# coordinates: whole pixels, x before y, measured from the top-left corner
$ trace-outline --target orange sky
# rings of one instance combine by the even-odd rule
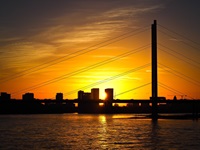
[[[64,11],[58,10],[52,10],[56,13],[48,13],[48,8],[37,8],[44,14],[37,18],[30,11],[26,15],[19,10],[22,5],[16,6],[16,15],[19,19],[12,22],[12,15],[5,17],[9,26],[1,25],[0,28],[5,29],[0,38],[0,48],[1,58],[0,63],[1,67],[0,84],[0,91],[11,93],[13,98],[21,98],[21,95],[26,92],[33,92],[36,98],[42,99],[47,98],[55,98],[56,93],[60,92],[64,93],[64,98],[72,99],[77,97],[78,90],[83,90],[89,92],[91,88],[100,88],[100,98],[103,98],[103,93],[105,88],[114,88],[115,99],[148,99],[151,95],[151,64],[151,25],[156,17],[158,24],[158,51],[159,73],[158,77],[159,85],[159,96],[164,96],[172,99],[174,94],[180,99],[182,94],[184,98],[191,98],[200,99],[200,81],[199,77],[200,73],[200,47],[198,35],[199,31],[185,31],[186,27],[180,21],[179,24],[170,20],[170,13],[167,19],[162,19],[162,15],[166,17],[168,10],[174,10],[173,6],[179,4],[168,1],[161,2],[155,1],[151,3],[141,3],[137,1],[132,1],[126,0],[126,3],[112,1],[108,2],[103,1],[98,4],[91,2],[92,8],[87,5],[82,5],[78,3],[68,2],[71,3],[60,7]],[[177,14],[171,19],[175,20],[182,15],[177,8]],[[187,6],[186,4],[180,7],[191,9],[196,5]],[[119,58],[117,56],[133,51],[133,53]],[[123,94],[119,94],[135,88],[137,89]],[[65,12],[64,10],[70,6],[71,5],[74,9],[70,8]],[[123,72],[132,71],[122,76]],[[32,22],[27,22],[32,16]],[[148,64],[147,67],[137,68]],[[130,34],[131,32],[133,36],[125,37]],[[114,39],[119,36],[123,39]],[[33,7],[38,7],[36,2]],[[29,7],[29,4],[22,4]],[[8,3],[3,6],[8,7]],[[195,16],[192,11],[191,16]],[[48,7],[54,4],[50,3]],[[23,17],[28,19],[22,20]],[[145,87],[137,88],[144,85]],[[21,21],[21,24],[17,22]]]

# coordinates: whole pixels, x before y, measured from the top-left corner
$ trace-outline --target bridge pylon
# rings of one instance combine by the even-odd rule
[[[157,102],[158,98],[158,88],[157,71],[157,23],[155,19],[151,27],[151,33],[152,47],[151,54],[152,66],[151,70],[152,68],[152,94],[151,98],[152,102],[152,118],[153,120],[157,120],[158,118]]]

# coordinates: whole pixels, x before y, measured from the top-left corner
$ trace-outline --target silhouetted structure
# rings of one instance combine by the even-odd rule
[[[157,85],[158,87],[157,80],[157,24],[155,19],[154,22],[151,27],[152,31],[152,118],[153,120],[157,120],[158,117],[157,106],[158,90]]]
[[[5,101],[7,101],[11,100],[11,95],[5,92],[1,92],[0,100]]]
[[[83,99],[84,91],[80,91],[82,90],[78,91],[78,100],[82,100]]]
[[[31,101],[35,100],[34,99],[34,94],[32,93],[26,93],[22,95],[22,100]]]
[[[157,24],[155,19],[152,25],[152,69],[152,95],[149,100],[132,100],[134,99],[128,100],[114,100],[113,90],[112,88],[104,89],[107,96],[104,101],[99,99],[99,89],[95,88],[91,89],[91,93],[82,91],[78,91],[78,99],[70,100],[63,100],[63,93],[56,93],[56,100],[47,99],[43,100],[38,100],[34,99],[34,93],[26,93],[22,96],[22,100],[15,100],[11,99],[11,95],[5,92],[1,92],[0,99],[0,114],[5,114],[36,113],[64,113],[68,112],[91,113],[152,113],[151,117],[154,121],[158,119],[158,113],[192,113],[192,118],[200,118],[199,112],[200,108],[200,100],[189,100],[183,99],[183,94],[181,100],[177,100],[176,95],[173,100],[168,100],[164,97],[158,97],[157,64]],[[118,103],[128,103],[127,107],[119,107]],[[103,103],[105,107],[100,107],[98,103]],[[78,103],[78,109],[74,106]],[[191,118],[191,115],[183,117]]]
[[[105,102],[105,112],[110,113],[112,113],[112,109],[113,95],[114,95],[113,92],[114,91],[113,88],[108,88],[106,89],[105,90],[106,95]]]
[[[0,101],[0,114],[32,114],[55,113],[72,113],[76,112],[81,113],[152,113],[152,108],[151,104],[153,100],[138,100],[128,99],[130,100],[118,100],[120,99],[115,100],[113,96],[113,89],[105,89],[107,96],[105,100],[98,99],[99,89],[92,89],[90,94],[83,91],[79,91],[78,95],[80,99],[68,100],[62,100],[62,93],[57,93],[59,101],[55,100],[47,99],[42,100],[34,99],[34,93],[27,93],[23,95],[23,100],[10,99],[11,95],[4,92],[1,93],[1,98],[5,99]],[[188,115],[170,117],[176,119],[196,119],[200,118],[199,112],[200,104],[200,100],[168,100],[164,97],[158,97],[157,102],[158,103],[157,108],[159,113],[191,113]],[[117,103],[128,103],[127,107],[120,107]],[[92,93],[94,94],[96,99],[92,99]],[[105,106],[99,106],[99,103],[103,103]],[[78,107],[79,108],[75,107],[75,103],[78,103]],[[162,118],[164,117],[159,115],[158,118]]]
[[[56,100],[58,101],[62,101],[63,99],[63,93],[56,93]]]
[[[99,88],[94,88],[92,89],[91,90],[91,99],[96,100],[100,99],[99,98]]]
[[[111,100],[109,101],[113,100],[114,96],[113,91],[114,93],[114,89],[112,88],[109,88],[105,89],[106,96],[105,100]]]
[[[82,91],[80,91],[82,90],[78,91],[78,99],[81,100],[90,100],[91,98],[91,93]]]
[[[99,100],[99,89],[97,88],[93,88],[92,90],[91,88],[91,93],[82,91],[78,91],[78,102],[79,100],[78,107],[78,112],[81,113],[98,113],[100,112],[99,107],[100,109],[99,104],[99,103],[95,101]]]
[[[177,100],[177,98],[178,97],[174,96],[173,100]]]

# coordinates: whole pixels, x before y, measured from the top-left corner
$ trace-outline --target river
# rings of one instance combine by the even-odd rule
[[[184,120],[160,119],[156,122],[154,122],[150,119],[133,119],[131,114],[108,115],[78,114],[39,114],[35,115],[0,115],[0,149],[5,150],[68,150],[109,149],[147,149],[151,150],[170,149],[174,150],[178,149],[185,150],[191,149],[196,150],[200,148],[200,122],[192,120]]]

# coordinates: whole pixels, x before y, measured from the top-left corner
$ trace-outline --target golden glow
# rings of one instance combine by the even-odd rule
[[[104,92],[103,92],[101,93],[100,94],[100,99],[105,100],[107,96],[108,95]]]
[[[60,45],[57,49],[51,46],[41,45],[37,43],[22,43],[14,46],[10,45],[6,49],[27,49],[31,52],[34,53],[36,47],[43,52],[39,55],[22,55],[22,52],[19,54],[25,57],[23,61],[17,57],[13,57],[13,59],[7,59],[6,67],[15,69],[0,76],[6,77],[28,69],[34,66],[38,66],[46,62],[64,57],[63,61],[56,63],[53,65],[26,75],[20,74],[22,75],[17,78],[1,84],[0,91],[5,91],[12,94],[12,98],[21,98],[21,95],[26,92],[31,92],[35,93],[35,98],[43,99],[46,98],[55,98],[56,92],[62,92],[65,99],[73,99],[77,98],[77,93],[79,90],[90,91],[90,89],[95,87],[100,89],[100,99],[105,99],[106,95],[103,89],[110,88],[114,88],[114,99],[148,99],[151,95],[151,87],[150,85],[125,93],[127,91],[138,87],[147,83],[151,82],[151,66],[120,76],[118,75],[151,62],[151,58],[150,45],[142,51],[109,62],[92,68],[91,66],[100,63],[124,53],[141,47],[150,43],[150,30],[138,36],[132,37],[126,39],[92,51],[82,55],[66,55],[103,41],[102,39],[97,39],[101,41],[94,41],[90,38],[81,39],[84,41],[79,41],[73,40],[76,46],[63,44],[61,39],[59,39]],[[159,68],[158,81],[165,84],[194,98],[199,98],[199,87],[187,82],[176,76],[166,71],[167,68],[161,67]],[[183,72],[185,75],[190,76],[197,80],[199,76],[199,71],[182,62],[158,49],[158,62],[166,65],[173,69]],[[159,86],[159,96],[164,96],[168,98],[172,97],[167,95],[176,95],[178,94]],[[178,49],[175,43],[168,41],[170,46]],[[98,34],[98,29],[92,32]],[[115,37],[115,35],[110,34],[110,38]],[[16,52],[13,56],[17,56]],[[190,69],[194,69],[191,73]],[[163,38],[161,35],[159,38]],[[63,40],[66,41],[65,37]]]
[[[104,115],[100,115],[99,118],[99,122],[103,125],[107,124],[106,123],[106,116]]]

